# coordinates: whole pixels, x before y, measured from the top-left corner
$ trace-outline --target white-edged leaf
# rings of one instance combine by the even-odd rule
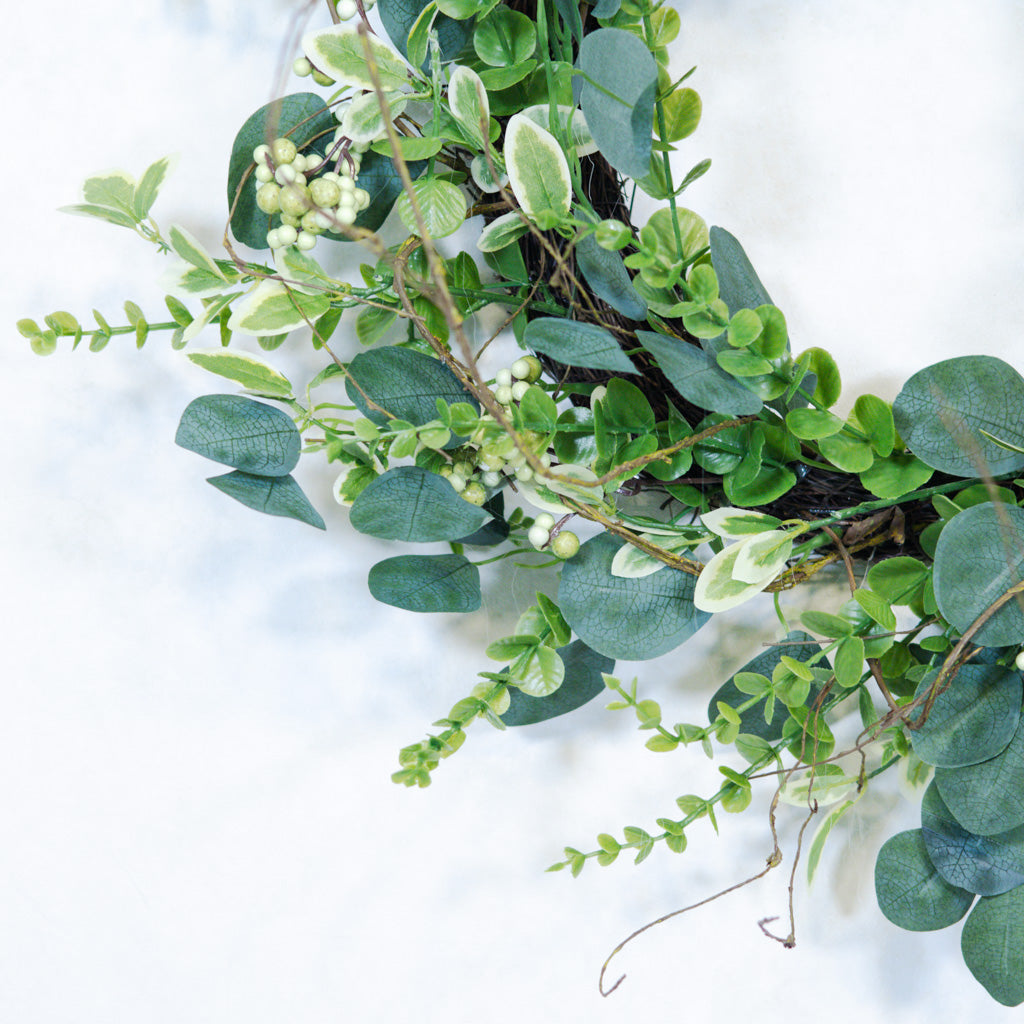
[[[808,850],[807,865],[807,876],[808,884],[812,882],[826,842],[833,828],[846,813],[857,801],[858,797],[843,803],[829,811],[817,828]]]
[[[279,275],[291,288],[308,293],[323,293],[326,288],[332,290],[342,287],[341,282],[330,276],[310,253],[299,249],[294,245],[274,250],[274,263]]]
[[[514,114],[506,126],[504,158],[512,190],[526,215],[544,230],[552,228],[568,217],[572,196],[572,187],[567,160],[557,141],[550,133],[522,114]]]
[[[176,163],[176,157],[166,157],[156,161],[147,168],[136,186],[132,203],[134,215],[141,220],[147,217],[162,184],[167,175]]]
[[[752,536],[744,542],[738,552],[733,568],[733,577],[742,582],[752,584],[763,584],[769,581],[783,569],[792,551],[793,545],[793,537],[784,531],[771,531]]]
[[[135,218],[133,205],[136,183],[134,177],[119,168],[98,173],[87,178],[82,187],[82,195],[84,203],[119,210]]]
[[[307,295],[286,287],[278,281],[262,280],[234,308],[227,328],[238,333],[256,336],[270,336],[287,332],[301,327],[323,315],[330,306],[330,300],[321,294]]]
[[[474,182],[481,191],[489,193],[499,191],[507,185],[509,180],[501,157],[496,153],[492,151],[490,160],[483,154],[476,155],[471,162],[470,171]],[[498,174],[497,178],[492,174],[492,170]]]
[[[521,495],[536,508],[557,514],[565,514],[566,506],[557,499],[560,494],[586,504],[592,504],[604,496],[601,487],[586,486],[586,482],[592,482],[598,479],[595,473],[585,466],[574,464],[561,464],[551,467],[551,473],[564,479],[535,478],[527,482],[516,483]],[[572,481],[583,481],[582,485]]]
[[[223,309],[239,296],[242,292],[231,292],[217,296],[205,305],[200,315],[192,320],[184,330],[181,340],[183,345],[187,345],[191,341],[208,325],[217,319]]]
[[[467,138],[482,150],[485,143],[485,134],[489,120],[489,103],[486,89],[480,77],[470,68],[460,65],[454,65],[451,69],[449,80],[448,99],[451,110]]]
[[[386,127],[377,95],[373,91],[356,97],[347,106],[341,118],[341,128],[344,134],[355,143],[360,144],[370,143],[385,135]],[[385,96],[389,116],[392,121],[404,111],[408,101],[405,93],[387,92]]]
[[[238,383],[248,390],[265,396],[283,398],[291,396],[293,391],[290,381],[276,370],[260,360],[246,353],[221,349],[204,352],[194,352],[187,354],[190,360],[202,368]]]
[[[200,242],[187,230],[177,225],[172,225],[169,232],[169,243],[171,248],[183,261],[224,281],[228,280],[222,271]]]
[[[159,277],[159,283],[165,291],[178,298],[185,300],[219,295],[232,286],[221,274],[215,274],[183,260],[174,260]]]
[[[744,509],[722,506],[700,516],[701,520],[706,527],[715,534],[726,539],[737,539],[777,528],[782,522],[776,518],[766,514]]]
[[[761,592],[770,580],[770,576],[758,583],[749,583],[735,578],[736,559],[745,544],[749,542],[748,538],[724,549],[709,561],[699,575],[693,596],[694,606],[703,611],[716,613],[738,606]]]
[[[349,24],[339,24],[308,33],[302,38],[302,48],[306,56],[315,67],[341,84],[372,91],[374,86],[368,67],[364,45],[355,27]],[[385,92],[400,90],[408,86],[408,69],[398,53],[377,36],[368,34],[365,38],[378,74],[381,87]]]
[[[557,105],[558,118],[563,128],[568,128],[570,144],[574,147],[577,156],[589,155],[599,151],[583,113],[579,108],[566,105]],[[537,104],[523,109],[520,113],[534,122],[543,129],[550,131],[549,104]]]
[[[492,252],[501,250],[515,241],[530,230],[529,225],[524,222],[518,211],[513,211],[497,218],[484,228],[477,242],[477,248],[483,252]]]
[[[667,567],[665,563],[632,544],[626,544],[617,551],[611,563],[611,575],[624,578],[643,578]],[[658,546],[671,553],[692,547],[696,542],[691,537],[684,535],[665,536],[660,534],[643,533],[638,536],[643,540]]]
[[[440,238],[455,232],[464,222],[468,207],[465,196],[457,186],[449,182],[433,178],[428,178],[413,182],[413,189],[426,232],[431,238]],[[396,203],[395,207],[404,225],[412,234],[419,234],[420,230],[408,192],[403,192]]]

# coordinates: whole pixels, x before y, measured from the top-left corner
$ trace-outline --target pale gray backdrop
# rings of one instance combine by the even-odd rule
[[[659,850],[642,866],[589,867],[579,880],[542,872],[566,843],[591,849],[595,834],[673,814],[677,794],[714,791],[716,772],[697,751],[651,755],[628,717],[594,705],[539,729],[498,734],[481,722],[426,792],[391,785],[397,754],[471,688],[484,642],[509,628],[508,616],[420,618],[375,604],[364,589],[367,568],[391,549],[356,536],[330,496],[332,473],[311,458],[299,478],[328,522],[328,533],[249,512],[204,484],[211,466],[172,445],[177,418],[191,397],[224,388],[155,336],[141,354],[128,342],[38,360],[12,328],[14,320],[64,307],[86,320],[94,306],[116,323],[125,297],[161,319],[160,256],[123,230],[57,213],[89,171],[121,166],[135,173],[168,152],[180,161],[153,213],[218,245],[227,154],[241,120],[278,91],[279,40],[290,19],[284,0],[196,0],[140,6],[98,0],[92,4],[18,5],[6,22],[3,68],[6,115],[0,426],[6,459],[0,516],[3,635],[0,700],[0,1018],[30,1024],[105,1022],[260,1024],[360,1021],[613,1021],[647,1014],[720,1020],[1009,1020],[971,979],[959,956],[958,929],[917,936],[890,927],[875,909],[871,875],[875,851],[889,833],[915,825],[915,807],[889,779],[872,807],[835,835],[814,888],[797,885],[798,947],[788,952],[759,934],[757,919],[786,912],[783,874],[642,937],[617,963],[630,977],[608,1002],[595,991],[604,955],[635,926],[756,871],[771,848],[760,813],[691,828],[686,855]],[[1024,365],[1021,173],[1024,16],[1011,0],[810,2],[682,3],[683,33],[674,46],[676,74],[695,64],[707,122],[679,151],[680,171],[708,155],[715,165],[685,201],[741,238],[789,323],[796,348],[822,344],[837,356],[850,397],[869,389],[889,399],[915,368],[959,353],[988,352]],[[713,686],[773,634],[767,600],[717,620],[687,648],[634,670],[673,721],[698,716]],[[492,577],[490,597],[529,601],[531,581],[509,572]],[[272,361],[299,376],[319,364],[307,351],[279,352]]]

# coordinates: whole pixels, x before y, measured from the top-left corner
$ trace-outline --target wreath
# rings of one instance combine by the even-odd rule
[[[394,782],[425,788],[481,718],[502,731],[568,714],[600,696],[634,717],[655,753],[694,746],[721,763],[718,791],[683,795],[665,817],[567,848],[551,869],[571,873],[664,848],[682,854],[690,829],[750,806],[754,785],[770,788],[770,856],[749,883],[786,863],[813,873],[831,831],[882,774],[898,768],[921,792],[921,826],[888,839],[874,869],[878,906],[889,921],[908,930],[942,929],[961,921],[964,963],[998,1003],[1024,1003],[1024,418],[1024,377],[998,357],[950,358],[914,373],[893,401],[864,393],[840,416],[841,373],[825,348],[792,349],[786,322],[737,238],[683,205],[683,195],[711,166],[705,159],[681,175],[673,157],[698,127],[702,104],[687,75],[670,75],[667,48],[681,28],[675,9],[645,0],[513,0],[379,0],[337,0],[306,31],[292,72],[315,85],[263,105],[241,125],[227,166],[225,252],[213,255],[183,227],[161,228],[151,214],[170,162],[158,159],[138,178],[119,170],[89,177],[74,211],[130,230],[174,258],[167,279],[169,321],[155,322],[131,301],[117,327],[98,314],[93,328],[63,310],[17,325],[36,353],[52,354],[64,340],[98,352],[114,337],[168,334],[174,349],[219,334],[220,348],[185,353],[192,362],[243,390],[199,396],[182,413],[175,442],[226,469],[207,482],[249,508],[324,529],[324,520],[291,474],[303,454],[326,460],[336,474],[334,493],[359,533],[402,545],[370,570],[367,587],[378,601],[419,614],[475,613],[482,605],[481,570],[505,558],[537,575],[536,598],[509,635],[488,644],[478,682],[418,740],[400,749]],[[674,723],[614,667],[676,651],[715,614],[772,594],[780,637],[710,693],[707,721]],[[265,359],[231,348],[233,336],[254,336],[267,354],[286,343],[314,346],[323,367],[310,381],[292,381]],[[796,586],[830,576],[846,580],[850,598],[836,608],[787,615],[785,595]],[[335,278],[318,258],[333,245],[362,247],[359,279]],[[797,848],[785,858],[775,819],[782,803],[805,814]],[[510,329],[521,354],[495,366],[487,346]],[[639,192],[661,205],[642,222],[633,213]],[[396,245],[383,240],[384,222],[406,228]],[[849,721],[860,721],[852,743],[835,738]],[[472,240],[446,255],[467,224]],[[498,308],[497,330],[479,327]]]

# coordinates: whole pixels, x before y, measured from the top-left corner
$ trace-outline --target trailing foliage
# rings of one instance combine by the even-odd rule
[[[607,689],[659,754],[694,746],[722,762],[717,791],[679,796],[670,815],[598,835],[590,851],[568,846],[554,870],[685,849],[690,826],[748,808],[758,784],[774,791],[769,823],[776,850],[762,874],[782,861],[774,822],[778,807],[821,818],[808,848],[808,877],[820,863],[826,839],[859,804],[875,776],[898,765],[923,790],[921,827],[889,838],[878,854],[875,879],[881,913],[907,930],[941,929],[964,919],[962,950],[967,967],[1000,1003],[1024,1002],[1024,683],[1024,418],[1024,376],[998,357],[967,355],[921,369],[894,398],[846,395],[836,361],[824,348],[793,349],[787,323],[738,239],[677,201],[710,167],[700,159],[680,178],[670,156],[690,149],[703,110],[698,92],[670,70],[667,46],[681,30],[677,12],[645,0],[503,2],[499,0],[379,0],[386,39],[367,30],[366,4],[343,0],[330,24],[311,25],[293,69],[322,90],[291,92],[240,118],[226,171],[226,254],[216,257],[180,225],[161,230],[151,214],[170,161],[158,160],[138,178],[113,170],[86,179],[81,202],[66,209],[131,230],[172,258],[163,280],[170,320],[153,322],[130,300],[116,327],[95,310],[91,328],[63,309],[16,325],[36,353],[52,354],[66,337],[95,351],[126,334],[140,347],[159,331],[178,349],[202,337],[215,347],[188,352],[191,362],[243,391],[198,397],[182,412],[176,443],[231,470],[208,481],[243,506],[325,530],[327,524],[291,475],[303,454],[322,456],[337,470],[334,494],[356,531],[400,545],[369,571],[368,590],[377,601],[422,614],[472,613],[483,605],[488,564],[505,558],[538,575],[536,601],[483,654],[495,663],[424,740],[401,749],[395,782],[423,788],[481,717],[497,728],[532,726],[579,710]],[[713,683],[706,721],[670,723],[659,702],[612,675],[616,662],[649,660],[678,649],[713,616],[770,593],[775,596],[780,638]],[[833,569],[849,583],[849,599],[806,611],[792,628],[779,595]],[[466,323],[496,305],[522,351],[507,367],[471,341]],[[294,381],[237,343],[242,336],[269,353],[287,341],[322,353],[322,367],[309,381]],[[336,280],[312,254],[318,246],[355,242],[366,255],[357,281]],[[635,187],[662,205],[634,226],[625,198]],[[454,257],[444,259],[433,242],[470,226],[476,233]],[[861,733],[851,747],[838,727],[851,717]],[[389,218],[402,240],[388,245],[377,232]]]

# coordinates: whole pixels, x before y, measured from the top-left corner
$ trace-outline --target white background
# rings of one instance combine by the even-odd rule
[[[683,857],[659,849],[641,866],[589,867],[579,879],[543,873],[566,843],[590,850],[595,834],[673,814],[676,795],[714,791],[716,772],[697,751],[651,755],[629,717],[592,704],[568,719],[500,735],[481,722],[425,792],[391,784],[398,748],[415,740],[472,686],[484,643],[508,629],[510,616],[418,617],[376,604],[364,589],[367,567],[394,550],[355,535],[330,497],[331,471],[311,458],[298,471],[329,532],[252,514],[203,483],[211,467],[172,444],[178,416],[191,397],[224,388],[155,335],[140,354],[128,342],[37,359],[12,324],[63,307],[87,321],[94,305],[114,324],[127,297],[161,320],[160,257],[122,229],[59,214],[87,173],[114,166],[139,174],[152,159],[177,152],[180,161],[153,213],[164,227],[180,222],[215,248],[223,228],[224,174],[233,134],[250,112],[279,92],[280,42],[290,19],[284,0],[205,0],[147,5],[93,4],[17,5],[7,17],[3,63],[5,114],[0,434],[5,458],[0,515],[3,644],[0,690],[0,1020],[31,1024],[238,1022],[617,1020],[655,1013],[712,1020],[1009,1020],[970,977],[959,956],[958,928],[917,936],[888,925],[873,903],[873,856],[888,834],[915,825],[915,808],[892,783],[835,837],[813,890],[797,884],[797,948],[789,952],[759,934],[757,919],[786,912],[784,873],[643,936],[612,965],[630,976],[607,1002],[595,990],[604,955],[636,926],[756,872],[771,849],[762,813],[693,826]],[[867,389],[890,399],[914,369],[957,353],[993,353],[1023,366],[1024,242],[1021,178],[1024,15],[1011,0],[810,3],[682,3],[683,33],[674,48],[677,75],[695,63],[707,123],[679,149],[679,171],[710,155],[715,165],[685,201],[740,238],[789,322],[796,349],[821,344],[837,356],[850,398]],[[689,646],[635,670],[671,720],[696,720],[713,688],[772,635],[767,601],[711,623]],[[488,576],[488,597],[529,603],[533,583],[508,569]],[[271,360],[299,378],[320,366],[310,353],[278,351]],[[788,870],[797,815],[783,816]],[[830,608],[829,591],[808,598]]]

